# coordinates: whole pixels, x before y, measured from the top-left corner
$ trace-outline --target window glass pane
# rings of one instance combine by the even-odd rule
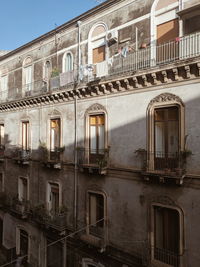
[[[162,109],[156,109],[155,112],[155,120],[158,121],[164,121],[164,116],[165,112],[164,111],[166,110]]]
[[[155,149],[156,157],[164,157],[165,149],[165,134],[164,130],[165,132],[164,122],[156,122],[155,125]]]
[[[90,128],[90,153],[97,153],[97,137],[96,128],[97,130],[96,126],[91,125]]]
[[[168,111],[168,120],[178,120],[178,114],[179,116],[178,109],[177,107],[171,107],[173,108],[169,108]]]
[[[104,153],[105,143],[105,136],[104,138],[105,133],[105,129],[104,125],[99,125],[98,130],[99,128],[99,147],[98,147],[100,151],[99,150],[100,155],[102,153]]]
[[[169,121],[168,124],[168,148],[169,156],[176,156],[176,155],[178,152],[179,139],[178,128],[178,122],[176,121]]]

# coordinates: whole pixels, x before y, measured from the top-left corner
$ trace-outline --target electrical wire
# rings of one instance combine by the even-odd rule
[[[74,237],[72,236],[82,231],[87,229],[88,227],[93,226],[94,226],[101,221],[105,220],[104,219],[103,217],[102,219],[98,220],[94,223],[88,225],[70,234],[55,241],[54,241],[47,245],[41,248],[41,250],[43,250],[53,245],[70,237]],[[5,267],[13,263],[17,262],[17,259],[14,260],[9,262],[8,262],[2,265],[0,265],[0,267]],[[21,257],[25,258],[28,257],[28,254],[24,255]]]

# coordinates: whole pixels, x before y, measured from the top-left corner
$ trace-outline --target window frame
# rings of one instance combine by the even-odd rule
[[[30,258],[31,244],[31,238],[29,233],[23,226],[19,225],[16,228],[16,254],[19,255],[20,253],[21,242],[20,235],[20,231],[22,230],[26,232],[28,236],[28,251],[27,262],[30,262]]]
[[[150,234],[151,252],[151,261],[155,263],[166,264],[166,266],[170,266],[172,265],[167,265],[166,263],[154,258],[155,237],[155,216],[154,209],[155,207],[159,207],[168,209],[175,210],[178,212],[179,216],[179,251],[178,255],[181,257],[183,255],[184,251],[184,216],[183,212],[179,207],[168,205],[163,204],[155,202],[154,201],[151,205],[151,230]],[[180,258],[179,267],[182,267],[181,260]]]
[[[93,50],[100,47],[105,46],[105,57],[104,61],[106,61],[108,58],[108,52],[109,52],[108,48],[108,44],[106,38],[108,30],[108,29],[107,25],[103,22],[99,22],[95,24],[94,24],[90,30],[88,37],[88,64],[96,64],[98,63],[93,63]],[[105,31],[105,32],[98,35],[94,37],[92,36],[94,31],[98,26],[100,26],[104,27]]]
[[[29,178],[24,176],[19,176],[18,179],[18,199],[19,201],[23,201],[23,198],[21,197],[20,196],[20,180],[26,180],[27,184],[27,189],[26,196],[27,194],[27,199],[24,199],[25,201],[29,201],[30,197],[29,199],[29,192],[30,194],[29,189]]]
[[[87,224],[86,233],[87,235],[91,235],[98,238],[104,238],[102,239],[107,240],[107,195],[102,191],[92,190],[88,189],[86,193],[86,226]],[[98,237],[97,236],[92,234],[90,231],[89,226],[90,228],[90,194],[102,195],[101,196],[103,197],[104,205],[104,217],[102,230],[103,234],[102,236]]]
[[[147,168],[150,172],[155,170],[154,165],[155,159],[154,161],[155,147],[155,130],[154,126],[155,122],[154,118],[155,110],[159,108],[167,108],[177,106],[179,109],[179,151],[184,151],[185,147],[185,107],[182,101],[178,96],[169,93],[165,93],[155,97],[150,103],[147,109],[147,157],[148,159],[147,164]]]
[[[23,92],[25,93],[29,92],[34,88],[33,84],[34,80],[34,67],[32,57],[28,56],[24,59],[23,64],[22,82]],[[27,76],[27,72],[26,74],[27,68],[30,68],[30,74],[31,76],[30,81],[31,79],[30,83],[28,83],[26,82]]]
[[[54,184],[58,186],[59,193],[58,214],[59,212],[59,211],[62,206],[62,186],[60,182],[51,180],[49,180],[47,181],[46,190],[46,205],[47,211],[48,211],[50,215],[52,215],[51,212],[50,198],[52,185]],[[54,213],[53,215],[55,215]]]
[[[64,53],[62,60],[62,71],[63,73],[67,72],[74,71],[74,62],[73,53],[70,51],[68,51]],[[68,56],[72,57],[71,58],[70,67],[70,69],[68,69],[68,64],[69,64],[68,60]]]
[[[30,121],[28,120],[22,120],[21,123],[21,142],[22,150],[26,151],[30,151],[31,148],[30,143],[31,143],[30,140]],[[24,137],[24,125],[25,127],[25,132],[26,132]],[[24,147],[24,140],[25,138],[25,143],[26,143]],[[28,128],[27,126],[28,124]]]

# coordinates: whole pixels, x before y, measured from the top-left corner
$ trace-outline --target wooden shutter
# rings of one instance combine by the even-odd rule
[[[105,45],[94,49],[93,50],[93,64],[95,64],[101,62],[105,60]]]
[[[175,20],[172,20],[157,26],[157,43],[158,45],[162,43],[170,41],[175,40],[175,38],[179,36],[179,23],[178,19],[173,19]]]

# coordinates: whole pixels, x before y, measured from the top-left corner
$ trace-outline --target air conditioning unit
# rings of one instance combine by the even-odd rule
[[[118,40],[118,31],[116,30],[114,30],[110,32],[107,34],[107,40],[109,44],[112,44],[117,42]]]

